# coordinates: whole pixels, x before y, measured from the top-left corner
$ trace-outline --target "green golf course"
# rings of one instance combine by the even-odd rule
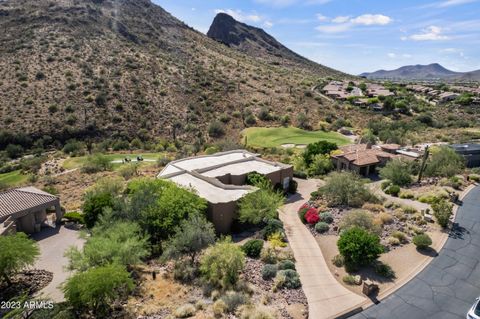
[[[285,144],[306,145],[323,140],[334,143],[340,146],[350,144],[352,143],[350,139],[339,133],[335,132],[313,131],[306,131],[298,128],[292,127],[262,128],[264,127],[253,127],[245,129],[242,133],[245,140],[246,137],[248,146],[259,147],[279,147]]]

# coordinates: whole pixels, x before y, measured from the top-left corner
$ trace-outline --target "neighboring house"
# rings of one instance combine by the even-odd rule
[[[452,92],[443,92],[445,93],[441,93],[438,97],[439,101],[443,103],[455,100],[460,94]]]
[[[256,190],[255,187],[245,185],[248,174],[254,172],[260,173],[270,179],[273,185],[287,190],[293,177],[293,166],[264,160],[257,155],[244,150],[234,150],[210,155],[187,158],[171,162],[156,177],[169,180],[181,186],[193,189],[197,194],[208,202],[208,218],[215,226],[218,233],[229,233],[232,224],[237,215],[237,202],[245,195]]]
[[[450,145],[456,152],[464,157],[466,162],[467,167],[480,167],[480,144],[477,144],[472,143],[468,144],[456,144]]]
[[[348,170],[353,171],[363,176],[368,176],[371,174],[375,173],[377,167],[384,166],[390,159],[397,157],[397,155],[384,151],[380,148],[375,147],[375,148],[368,144],[356,144],[354,145],[350,145],[340,148],[341,153],[332,156],[332,160],[337,170]]]
[[[25,187],[21,188],[17,188],[5,191],[0,193],[0,235],[11,233],[20,232],[31,233],[38,232],[45,223],[47,219],[47,210],[53,209],[56,214],[56,221],[60,222],[63,215],[60,204],[59,198],[46,192],[40,190],[34,187]]]

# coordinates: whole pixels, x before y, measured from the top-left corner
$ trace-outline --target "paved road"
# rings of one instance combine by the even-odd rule
[[[297,194],[289,198],[288,202],[282,209],[280,213],[280,217],[284,224],[288,239],[296,260],[296,268],[300,276],[302,287],[307,298],[309,307],[309,318],[316,319],[330,318],[340,312],[346,311],[352,307],[365,301],[366,299],[348,290],[339,283],[331,273],[324,258],[321,250],[312,234],[300,220],[297,214],[298,208],[310,198],[310,193],[318,189],[318,184],[322,181],[314,180],[298,180],[299,185]]]
[[[464,319],[468,310],[480,294],[480,187],[476,187],[463,199],[463,204],[459,209],[457,214],[455,231],[450,234],[448,241],[435,259],[416,277],[407,284],[378,304],[369,308],[363,312],[352,317],[356,319],[425,319],[429,318],[454,319]]]
[[[43,230],[39,233],[33,235],[33,238],[38,242],[40,249],[40,256],[33,268],[46,270],[53,273],[53,278],[49,285],[40,291],[43,296],[56,302],[60,302],[64,300],[64,296],[59,287],[68,277],[70,273],[64,269],[68,264],[68,260],[64,256],[64,252],[71,246],[82,247],[84,240],[80,238],[78,231],[72,230],[58,225],[56,228],[48,228]]]

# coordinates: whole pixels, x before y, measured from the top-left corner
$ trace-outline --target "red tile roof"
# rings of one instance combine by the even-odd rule
[[[18,188],[5,191],[0,193],[0,217],[7,217],[16,213],[42,205],[50,203],[54,204],[54,200],[55,201],[59,199],[55,196],[50,194],[33,187],[25,187],[21,188]]]

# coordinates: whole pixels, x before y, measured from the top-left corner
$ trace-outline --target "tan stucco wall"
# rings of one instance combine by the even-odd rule
[[[17,230],[22,232],[29,233],[34,233],[35,231],[35,225],[36,223],[35,218],[35,214],[31,213],[30,214],[26,214],[25,216],[18,218],[16,222],[17,226]]]
[[[224,234],[229,232],[233,223],[233,222],[237,215],[237,202],[229,202],[227,203],[214,203],[216,204],[209,203],[207,212],[207,216],[210,221],[214,224],[217,233]]]

